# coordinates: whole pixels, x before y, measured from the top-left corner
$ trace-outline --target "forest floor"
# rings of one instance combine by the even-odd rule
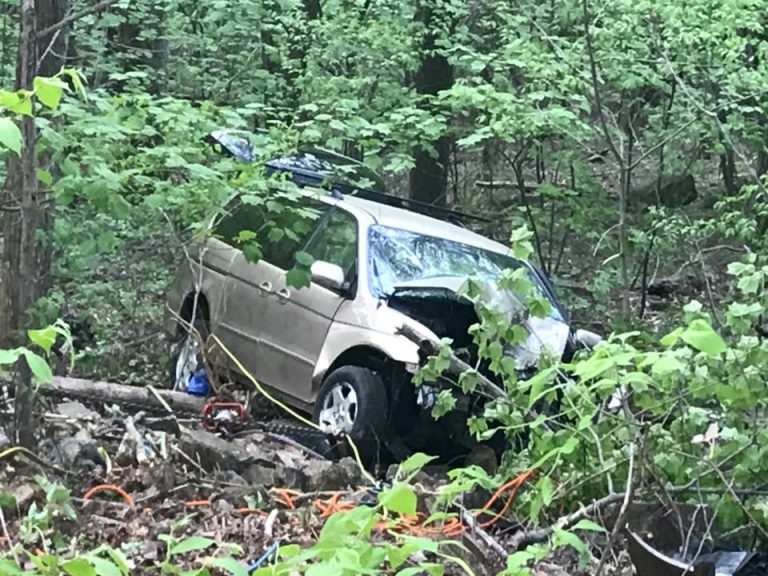
[[[292,443],[254,431],[240,438],[225,440],[205,430],[192,419],[158,417],[122,410],[118,405],[85,406],[76,400],[51,402],[39,430],[43,438],[36,459],[24,454],[7,455],[0,471],[0,492],[6,527],[0,537],[43,554],[68,544],[84,552],[105,544],[121,551],[132,565],[131,575],[166,573],[166,562],[185,569],[202,566],[213,558],[234,558],[243,567],[268,564],[276,546],[291,544],[307,546],[316,541],[326,519],[335,512],[359,505],[376,504],[379,487],[371,484],[351,458],[325,459]],[[595,562],[579,567],[578,556],[571,548],[562,548],[537,564],[531,574],[542,576],[584,576],[593,573]],[[503,558],[474,538],[468,527],[458,551],[478,575],[495,573],[503,564]],[[434,467],[420,473],[416,482],[420,499],[427,498],[447,482],[446,468]],[[487,535],[503,549],[506,540],[521,528],[507,517],[489,529]],[[606,574],[631,574],[627,553],[622,551],[608,563]],[[428,535],[407,523],[400,527],[416,536]],[[395,470],[383,471],[379,479],[386,483]],[[383,529],[372,538],[389,538]],[[191,537],[196,546],[184,552]]]

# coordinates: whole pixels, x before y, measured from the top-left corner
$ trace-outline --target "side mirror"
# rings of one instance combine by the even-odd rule
[[[602,341],[602,337],[598,334],[588,330],[582,329],[577,329],[574,334],[574,339],[579,346],[588,349],[594,348],[598,343]]]
[[[341,292],[345,282],[344,273],[341,267],[326,261],[314,261],[310,268],[311,276],[311,281],[327,289],[337,292]]]

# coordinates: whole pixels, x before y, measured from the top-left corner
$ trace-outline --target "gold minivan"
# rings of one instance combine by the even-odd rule
[[[468,276],[486,280],[491,288],[504,270],[525,266],[537,289],[550,301],[549,312],[544,318],[527,317],[528,340],[509,349],[521,373],[533,368],[544,346],[562,356],[575,341],[565,312],[545,277],[536,268],[513,257],[508,247],[455,224],[382,202],[305,188],[298,201],[312,217],[297,218],[290,235],[272,233],[258,239],[258,259],[250,257],[243,243],[243,230],[254,230],[246,238],[258,237],[259,223],[271,219],[266,203],[233,201],[218,220],[210,237],[188,255],[180,266],[168,298],[167,332],[174,340],[171,386],[183,391],[198,367],[200,344],[187,328],[194,325],[192,333],[215,334],[252,376],[291,405],[312,414],[313,420],[327,429],[343,432],[364,443],[379,442],[389,437],[409,438],[408,445],[420,449],[439,439],[466,445],[466,425],[462,430],[423,432],[439,386],[412,386],[411,377],[423,360],[417,344],[400,333],[404,325],[434,341],[448,336],[456,353],[471,358],[473,344],[468,328],[478,320],[473,303],[459,294],[459,288]],[[297,289],[289,280],[299,252],[310,272],[306,285]],[[520,303],[514,295],[492,288],[497,304],[512,308]],[[212,367],[242,377],[236,366],[226,365]]]

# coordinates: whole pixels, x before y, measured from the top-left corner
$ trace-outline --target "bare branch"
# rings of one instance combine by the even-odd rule
[[[595,102],[602,131],[611,152],[614,156],[622,171],[624,170],[624,159],[616,145],[610,133],[606,120],[605,113],[599,88],[599,82],[590,26],[590,21],[588,5],[588,0],[583,0],[584,29],[590,68],[590,73]]]
[[[42,39],[56,32],[75,21],[91,14],[100,12],[107,9],[119,0],[104,0],[97,4],[67,17],[57,23],[37,32],[35,36],[36,40]]]

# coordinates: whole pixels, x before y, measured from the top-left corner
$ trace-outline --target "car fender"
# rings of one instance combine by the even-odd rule
[[[387,312],[394,314],[400,318],[394,318],[387,313],[389,322],[384,322],[385,326],[379,326],[375,329],[361,327],[360,325],[337,321],[333,322],[330,328],[316,365],[313,377],[313,388],[317,389],[322,382],[328,370],[341,355],[354,348],[366,347],[375,350],[394,361],[405,364],[409,371],[414,371],[420,362],[419,345],[398,333],[398,328],[404,324],[408,324],[425,337],[437,339],[433,332],[419,323],[389,308]]]
[[[230,286],[229,279],[225,272],[200,264],[197,260],[185,258],[179,265],[171,287],[166,296],[166,307],[164,313],[164,330],[168,337],[174,337],[178,326],[177,315],[181,313],[184,302],[190,294],[198,293],[204,296],[207,300],[209,316],[208,320],[212,328],[218,324],[223,313],[225,292]]]

